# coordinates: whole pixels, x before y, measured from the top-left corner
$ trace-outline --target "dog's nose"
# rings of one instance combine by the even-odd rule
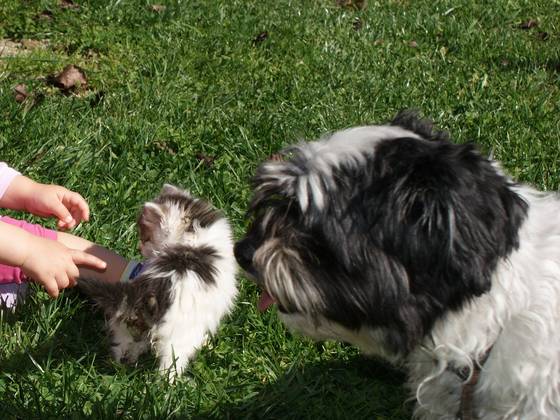
[[[237,261],[240,266],[245,270],[249,270],[252,265],[253,256],[255,252],[255,248],[246,238],[236,243],[234,247],[234,254]]]

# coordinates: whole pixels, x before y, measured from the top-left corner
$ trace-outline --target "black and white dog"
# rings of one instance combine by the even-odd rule
[[[421,418],[543,419],[560,417],[560,200],[556,194],[539,192],[529,186],[519,185],[503,174],[496,163],[482,156],[472,144],[452,144],[445,133],[433,130],[431,123],[418,119],[414,113],[402,112],[388,125],[358,127],[337,132],[314,142],[300,144],[284,150],[284,160],[263,162],[253,179],[254,195],[250,205],[251,225],[244,239],[235,245],[236,259],[262,289],[260,310],[276,302],[282,319],[292,329],[316,339],[340,339],[358,346],[366,353],[379,355],[408,368],[410,390],[416,400],[415,415]]]

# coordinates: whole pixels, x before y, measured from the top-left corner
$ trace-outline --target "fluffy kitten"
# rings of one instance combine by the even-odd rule
[[[223,316],[231,310],[237,291],[235,278],[236,264],[233,255],[232,233],[227,220],[207,202],[193,197],[187,192],[170,185],[165,185],[158,197],[144,205],[138,220],[141,252],[145,259],[141,273],[131,281],[110,284],[89,279],[80,279],[79,288],[90,296],[105,313],[112,338],[112,354],[115,360],[124,363],[135,363],[141,354],[152,348],[159,359],[161,372],[169,370],[170,377],[181,373],[210,334],[216,331]]]

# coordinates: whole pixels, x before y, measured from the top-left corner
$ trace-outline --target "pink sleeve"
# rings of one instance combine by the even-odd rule
[[[20,175],[20,173],[10,167],[4,162],[0,162],[0,199],[2,198],[5,192],[12,181],[16,176]]]

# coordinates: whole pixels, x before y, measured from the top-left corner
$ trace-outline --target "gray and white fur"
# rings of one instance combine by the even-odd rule
[[[233,255],[232,233],[228,221],[206,201],[193,197],[187,192],[171,185],[165,185],[157,198],[144,204],[138,220],[141,253],[145,258],[143,271],[131,282],[109,283],[88,279],[80,279],[78,284],[80,289],[94,300],[106,315],[111,336],[111,347],[114,360],[128,364],[135,363],[141,354],[152,348],[158,358],[160,370],[169,373],[171,378],[183,371],[211,334],[215,333],[223,317],[232,309],[237,292],[235,276],[236,264]]]

